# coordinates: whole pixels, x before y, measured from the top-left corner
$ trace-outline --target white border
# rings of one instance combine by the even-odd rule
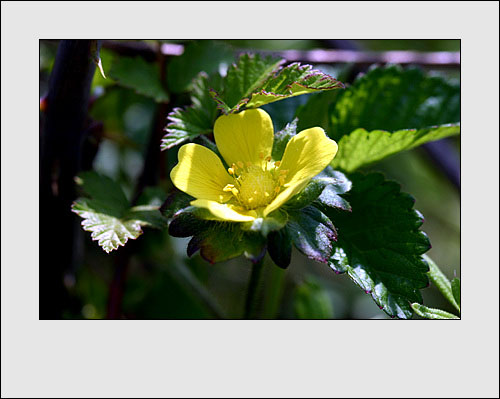
[[[2,275],[1,356],[2,396],[73,397],[147,396],[248,397],[302,397],[448,397],[461,396],[498,397],[498,132],[499,10],[497,2],[386,3],[368,2],[229,2],[135,3],[123,2],[63,3],[1,2],[1,100]],[[309,322],[183,321],[106,322],[38,321],[38,38],[158,38],[172,38],[462,38],[462,236],[463,320],[454,322],[418,322],[356,321]]]

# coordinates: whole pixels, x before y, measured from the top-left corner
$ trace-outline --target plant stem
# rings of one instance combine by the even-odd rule
[[[252,263],[252,267],[250,279],[247,290],[246,302],[245,303],[244,319],[250,319],[253,317],[255,310],[255,301],[257,294],[259,283],[260,278],[264,263],[264,257],[257,262]]]

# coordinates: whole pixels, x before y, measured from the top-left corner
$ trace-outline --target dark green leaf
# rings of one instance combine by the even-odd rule
[[[440,309],[429,308],[425,306],[418,303],[412,303],[411,306],[415,313],[420,316],[427,319],[459,319],[458,317],[452,314],[447,312]]]
[[[319,205],[326,207],[339,208],[350,211],[350,204],[338,194],[343,194],[351,189],[351,183],[343,173],[334,170],[328,166],[324,171],[310,181],[308,185],[298,194],[288,201],[284,208],[289,209],[300,209],[308,205],[314,201],[317,201]]]
[[[323,263],[327,263],[332,250],[332,242],[337,239],[337,233],[330,219],[318,209],[312,206],[308,206],[298,211],[290,211],[289,215],[290,220],[287,226],[288,233],[293,243],[298,250],[311,259]]]
[[[274,136],[274,140],[272,152],[272,158],[275,160],[281,160],[283,156],[286,146],[288,142],[292,137],[296,135],[297,125],[298,120],[294,118],[294,120],[286,125],[281,131],[277,132]]]
[[[167,102],[169,98],[167,93],[163,87],[160,76],[158,65],[146,62],[142,57],[115,57],[114,61],[108,75],[120,85],[134,90],[139,94],[152,98],[158,102]]]
[[[305,282],[297,287],[295,292],[294,311],[298,319],[329,319],[333,318],[333,308],[331,299],[326,290],[313,278],[309,277]]]
[[[298,119],[297,131],[301,131],[313,127],[322,127],[330,137],[332,132],[329,111],[336,99],[344,93],[344,90],[333,90],[331,91],[326,91],[311,95],[305,104],[298,107],[295,114]]]
[[[218,72],[219,67],[222,63],[229,64],[233,61],[233,54],[230,48],[222,44],[211,41],[201,41],[197,40],[190,43],[186,46],[182,55],[173,58],[168,64],[167,75],[168,87],[171,92],[176,93],[184,92],[192,89],[193,85],[193,80],[201,70],[209,75]]]
[[[404,129],[417,129],[458,122],[460,118],[460,87],[449,83],[440,77],[430,77],[420,70],[415,68],[403,69],[397,66],[375,68],[356,80],[350,88],[340,93],[339,97],[331,111],[331,130],[328,135],[336,140],[358,128],[363,128],[369,131],[379,129],[393,132]]]
[[[168,116],[169,122],[165,130],[168,133],[162,138],[161,149],[166,150],[183,143],[194,139],[199,136],[212,133],[214,123],[218,113],[216,105],[212,100],[209,91],[210,87],[219,85],[220,76],[215,74],[209,78],[205,73],[201,73],[193,82],[191,99],[192,105],[184,109],[178,108],[174,109]]]
[[[342,137],[339,142],[339,150],[336,156],[332,162],[332,166],[347,172],[352,172],[361,167],[366,166],[396,153],[413,148],[428,142],[442,139],[460,133],[460,124],[452,124],[416,130],[401,130],[391,133],[386,131],[378,130],[369,132],[363,129],[357,129],[351,133]]]
[[[422,302],[420,290],[429,284],[427,274],[429,267],[421,255],[430,248],[429,239],[419,228],[423,222],[423,215],[413,209],[414,199],[407,194],[400,192],[400,186],[394,182],[386,181],[381,174],[374,173],[368,175],[354,174],[350,176],[353,185],[351,190],[344,195],[352,207],[352,212],[339,211],[329,207],[325,211],[337,227],[339,236],[338,241],[334,246],[329,264],[336,273],[347,273],[351,279],[367,293],[370,293],[375,302],[391,317],[409,318],[413,315],[409,302]]]
[[[268,236],[268,251],[271,258],[276,265],[284,269],[288,267],[290,263],[291,259],[292,251],[292,242],[291,238],[288,233],[288,229],[289,228],[285,227],[279,230],[271,232]]]

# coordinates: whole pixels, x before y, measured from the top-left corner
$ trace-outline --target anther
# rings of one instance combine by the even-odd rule
[[[234,169],[232,168],[228,168],[228,170],[229,174],[233,175],[234,173]]]
[[[281,165],[281,161],[276,161],[275,163],[274,161],[274,166],[277,167],[279,167]]]
[[[270,195],[268,192],[264,192],[265,197],[269,197]]]
[[[223,189],[224,192],[232,192],[233,188],[234,190],[234,185],[230,184],[227,184]]]
[[[237,196],[239,192],[239,190],[235,188],[232,188],[231,191],[234,196]]]
[[[271,156],[268,156],[264,159],[268,162],[272,161],[271,160]]]

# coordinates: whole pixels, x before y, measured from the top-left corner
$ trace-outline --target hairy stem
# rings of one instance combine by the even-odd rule
[[[255,311],[256,306],[255,305],[260,278],[262,271],[264,263],[264,257],[257,262],[252,263],[252,267],[251,274],[247,290],[247,294],[245,304],[244,319],[250,319],[254,317]]]

